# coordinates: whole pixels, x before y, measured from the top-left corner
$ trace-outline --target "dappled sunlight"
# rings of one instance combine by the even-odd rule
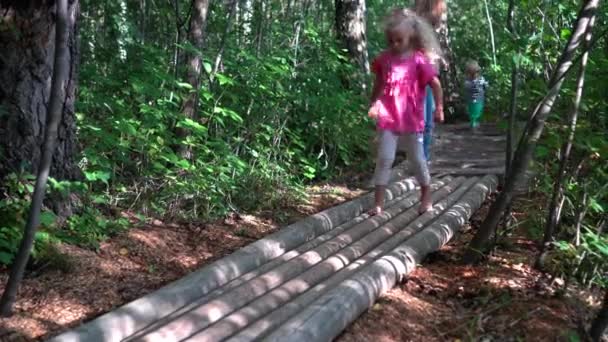
[[[127,307],[111,320],[121,319],[120,325],[128,330],[138,331],[129,341],[183,340],[212,341],[234,337],[234,341],[249,340],[256,336],[288,336],[290,331],[299,336],[318,336],[310,324],[329,316],[338,325],[325,328],[344,327],[371,306],[370,314],[383,305],[385,299],[374,305],[379,297],[401,282],[405,275],[411,274],[428,253],[440,248],[453,238],[454,234],[494,185],[495,178],[446,177],[431,184],[434,206],[426,213],[418,214],[419,193],[413,180],[394,183],[388,189],[385,211],[380,215],[370,217],[365,213],[373,204],[373,195],[369,194],[306,218],[249,245],[161,291],[169,300],[152,297],[140,302],[143,306],[133,310]],[[118,258],[128,261],[117,270],[112,269],[113,263],[97,265],[103,272],[118,274],[129,267],[145,269],[145,264],[155,252],[171,256],[156,263],[166,271],[185,272],[195,264],[201,264],[201,258],[187,259],[191,250],[209,250],[199,245],[241,244],[257,234],[241,234],[239,230],[255,223],[256,217],[236,216],[225,223],[229,227],[222,234],[212,226],[195,231],[205,237],[187,241],[179,240],[180,228],[153,227],[150,234],[145,230],[132,230],[127,242],[109,251]],[[415,317],[431,316],[439,311],[432,301],[416,296],[402,301],[406,313]],[[465,280],[481,276],[470,270],[456,267],[448,281],[456,277]],[[402,329],[412,331],[425,327],[419,322],[407,319]],[[466,286],[458,286],[454,294],[466,297]],[[452,291],[452,284],[445,287],[436,286],[433,291]],[[147,327],[141,325],[142,320],[157,321]],[[184,299],[183,292],[195,299]],[[493,281],[488,281],[487,286],[494,286]],[[141,311],[144,306],[151,309]]]

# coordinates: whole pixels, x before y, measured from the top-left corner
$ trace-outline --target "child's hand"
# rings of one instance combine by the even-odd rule
[[[439,123],[443,123],[444,121],[444,113],[443,108],[440,104],[439,106],[437,106],[435,110],[434,115],[435,122]]]
[[[376,120],[379,116],[379,111],[375,102],[374,105],[373,103],[368,111],[368,116],[373,119]]]

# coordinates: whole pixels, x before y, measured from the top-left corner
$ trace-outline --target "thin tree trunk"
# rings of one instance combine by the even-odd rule
[[[513,156],[513,144],[518,101],[517,99],[519,84],[519,61],[514,61],[512,66],[511,81],[511,91],[510,108],[508,118],[508,128],[506,134],[506,144],[505,167],[505,177],[509,172]],[[515,0],[510,0],[507,15],[507,28],[511,35],[514,42],[517,40],[517,33],[514,22],[515,16]],[[511,216],[512,208],[510,204],[505,211],[503,217],[503,222],[505,229],[511,224]],[[501,179],[504,184],[506,179]]]
[[[255,39],[251,41],[255,43],[256,57],[260,56],[262,48],[262,44],[264,33],[264,25],[266,22],[266,16],[265,12],[266,4],[264,0],[259,0],[254,7],[254,13],[251,18],[258,18],[258,24],[256,28],[256,32]],[[257,16],[254,14],[257,13]]]
[[[141,15],[140,22],[140,27],[141,41],[142,45],[146,44],[147,25],[148,11],[148,6],[146,0],[140,0]]]
[[[602,336],[608,327],[608,291],[607,289],[604,298],[602,307],[594,320],[590,329],[590,336],[593,342],[598,342],[601,340]]]
[[[345,47],[353,60],[359,67],[364,74],[369,74],[370,70],[367,48],[366,27],[366,7],[365,0],[335,0],[335,9],[336,31],[339,39]]]
[[[222,63],[223,54],[225,50],[226,43],[231,29],[233,20],[236,13],[237,6],[238,0],[232,0],[230,4],[229,14],[226,25],[223,35],[221,39],[220,47],[214,63],[214,67],[211,75],[210,76],[211,81],[219,70]]]
[[[56,0],[55,51],[50,100],[47,117],[47,122],[38,173],[31,205],[22,240],[16,257],[11,267],[9,278],[4,292],[0,300],[0,314],[4,316],[10,316],[19,286],[23,278],[26,266],[30,256],[35,236],[40,220],[40,213],[45,195],[47,182],[57,141],[58,130],[64,109],[64,103],[66,96],[66,90],[70,81],[70,74],[71,58],[68,44],[70,37],[71,19],[75,19],[75,13],[68,14],[68,0]]]
[[[509,173],[511,167],[511,163],[513,159],[513,144],[514,138],[516,117],[517,113],[518,96],[519,70],[519,63],[515,61],[512,67],[511,80],[511,96],[509,113],[508,122],[508,127],[506,139],[505,173],[505,175]]]
[[[582,56],[579,72],[577,79],[577,88],[572,110],[568,119],[569,124],[567,140],[562,144],[559,160],[559,165],[552,193],[544,236],[539,256],[536,265],[538,268],[542,269],[544,265],[545,254],[553,239],[559,223],[561,215],[561,207],[564,201],[564,182],[567,176],[566,171],[572,148],[576,132],[578,116],[584,88],[585,80],[585,74],[589,53],[587,49]],[[585,39],[586,46],[590,43],[592,36],[592,31],[594,24],[595,18],[591,18]]]
[[[190,26],[188,36],[189,41],[196,51],[189,54],[187,65],[187,83],[191,85],[191,90],[186,99],[182,109],[183,115],[187,118],[195,120],[197,116],[198,94],[200,80],[202,61],[201,57],[203,45],[209,5],[209,0],[193,0],[192,6],[192,12],[190,20]],[[185,144],[181,144],[179,154],[185,159],[192,159],[192,149]],[[188,131],[182,128],[178,128],[178,136],[183,139],[188,135]]]
[[[585,191],[582,202],[579,209],[579,214],[578,212],[575,228],[575,246],[580,246],[582,224],[586,216],[588,208],[587,201],[588,203],[588,193]]]
[[[582,43],[592,17],[594,17],[600,0],[585,0],[579,14],[572,34],[560,58],[554,73],[549,83],[547,94],[540,102],[531,116],[519,143],[503,190],[493,204],[487,217],[470,244],[467,252],[464,257],[464,261],[468,263],[477,262],[488,249],[491,239],[504,212],[512,201],[516,188],[524,177],[529,165],[533,159],[533,154],[537,143],[543,131],[545,122],[551,111],[563,83],[565,77],[571,68],[576,51]]]
[[[179,74],[180,56],[180,45],[182,38],[182,32],[183,22],[181,22],[180,17],[179,4],[179,0],[173,0],[172,4],[174,12],[175,20],[175,26],[176,30],[175,35],[174,58],[174,79],[178,79]]]
[[[488,2],[487,0],[484,0],[485,9],[485,13],[487,18],[490,35],[491,40],[491,44],[493,60],[493,64],[495,67],[497,63],[496,54],[496,50],[495,37],[492,22],[491,16],[489,11]]]

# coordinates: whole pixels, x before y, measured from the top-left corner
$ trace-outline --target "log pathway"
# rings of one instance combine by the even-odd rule
[[[331,341],[373,304],[378,297],[391,288],[410,272],[429,254],[448,242],[495,189],[504,167],[504,139],[494,126],[484,126],[474,134],[464,125],[445,125],[436,131],[435,160],[431,167],[434,175],[432,186],[434,205],[432,210],[422,215],[417,214],[418,193],[415,181],[403,177],[407,168],[396,167],[393,174],[394,181],[388,188],[385,214],[369,218],[366,213],[373,206],[373,194],[368,194],[324,211],[293,224],[154,292],[50,340],[56,342],[130,341],[134,342],[179,341]]]

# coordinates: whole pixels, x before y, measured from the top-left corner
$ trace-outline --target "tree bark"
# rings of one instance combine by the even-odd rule
[[[173,55],[173,67],[173,71],[175,79],[179,79],[179,69],[182,64],[183,55],[182,55],[180,46],[182,42],[182,38],[185,34],[184,33],[184,28],[187,21],[187,18],[183,20],[181,18],[179,3],[179,0],[170,1],[173,11],[175,19],[175,39]]]
[[[540,253],[537,262],[537,267],[542,269],[545,257],[545,253],[550,244],[553,240],[561,218],[561,205],[564,199],[564,183],[567,176],[566,171],[572,148],[576,132],[578,115],[582,98],[585,81],[585,73],[589,54],[588,50],[583,53],[578,76],[576,92],[572,110],[568,119],[568,135],[567,140],[562,144],[559,160],[559,165],[550,203],[545,231]],[[585,44],[589,44],[592,37],[592,29],[594,25],[595,18],[591,18],[585,39]]]
[[[52,5],[55,1],[14,1],[0,0],[0,21],[3,26],[11,29],[0,29],[0,40],[2,44],[0,51],[0,180],[9,173],[22,171],[37,173],[41,158],[41,147],[47,122],[47,106],[49,102],[55,45],[54,35],[56,23]],[[78,0],[70,0],[68,11],[72,19],[68,24],[68,50],[69,68],[64,97],[61,101],[64,107],[62,119],[59,125],[57,147],[53,156],[54,162],[50,175],[58,179],[75,179],[78,174],[78,169],[74,162],[76,151],[76,124],[74,106],[79,48],[76,35],[77,27],[74,19],[78,12]]]
[[[40,213],[46,190],[46,185],[50,171],[60,125],[66,102],[66,94],[71,82],[72,56],[69,44],[73,35],[73,30],[78,2],[74,0],[68,11],[68,0],[56,0],[56,6],[55,42],[54,49],[54,65],[52,71],[52,82],[50,92],[50,102],[48,106],[44,140],[41,150],[41,158],[39,162],[37,179],[26,226],[18,253],[12,265],[7,285],[0,301],[0,314],[4,316],[11,315],[18,288],[23,278],[26,266],[32,249],[37,228],[40,222]]]
[[[339,39],[347,50],[349,55],[359,67],[364,74],[369,74],[370,70],[367,48],[366,27],[366,7],[365,0],[335,0],[335,19],[336,31]]]
[[[196,51],[188,53],[187,64],[187,72],[186,81],[192,87],[183,105],[182,112],[185,117],[194,120],[197,116],[198,94],[202,63],[202,57],[201,57],[207,20],[209,4],[210,0],[193,0],[192,5],[192,12],[190,20],[190,25],[188,35],[189,42]],[[181,156],[186,159],[192,159],[192,150],[186,144],[182,144],[179,151]],[[179,127],[177,133],[180,138],[185,138],[188,134],[188,130]]]
[[[594,17],[600,0],[585,0],[578,16],[572,35],[566,45],[548,85],[548,91],[545,97],[541,100],[532,114],[521,138],[508,174],[503,190],[493,204],[487,217],[470,244],[467,252],[464,257],[464,261],[468,263],[477,262],[488,249],[490,240],[504,212],[512,201],[516,187],[524,177],[530,163],[533,159],[533,155],[536,145],[543,131],[545,122],[551,111],[563,83],[565,77],[570,70],[576,51],[582,43],[592,17]]]
[[[513,156],[513,142],[515,123],[515,118],[517,111],[517,96],[518,90],[519,68],[519,62],[514,62],[512,66],[511,81],[511,93],[508,128],[506,136],[506,144],[505,169],[505,174],[508,174]],[[507,28],[514,41],[517,36],[517,32],[515,28],[515,0],[510,0],[507,15]]]
[[[608,327],[608,290],[607,290],[604,298],[602,307],[594,320],[590,329],[590,336],[593,342],[599,342],[602,336]]]
[[[515,125],[517,112],[519,84],[519,76],[520,70],[518,61],[514,61],[512,65],[511,80],[511,92],[510,105],[508,117],[508,126],[506,134],[505,172],[504,170],[505,177],[509,172],[513,156],[513,143],[515,131]],[[507,28],[515,44],[517,37],[517,33],[515,23],[515,0],[510,0],[507,12]],[[510,203],[506,209],[503,216],[503,227],[506,229],[512,222],[511,217],[512,208]],[[504,185],[505,180],[503,177],[502,181]],[[517,52],[519,55],[519,50]]]

